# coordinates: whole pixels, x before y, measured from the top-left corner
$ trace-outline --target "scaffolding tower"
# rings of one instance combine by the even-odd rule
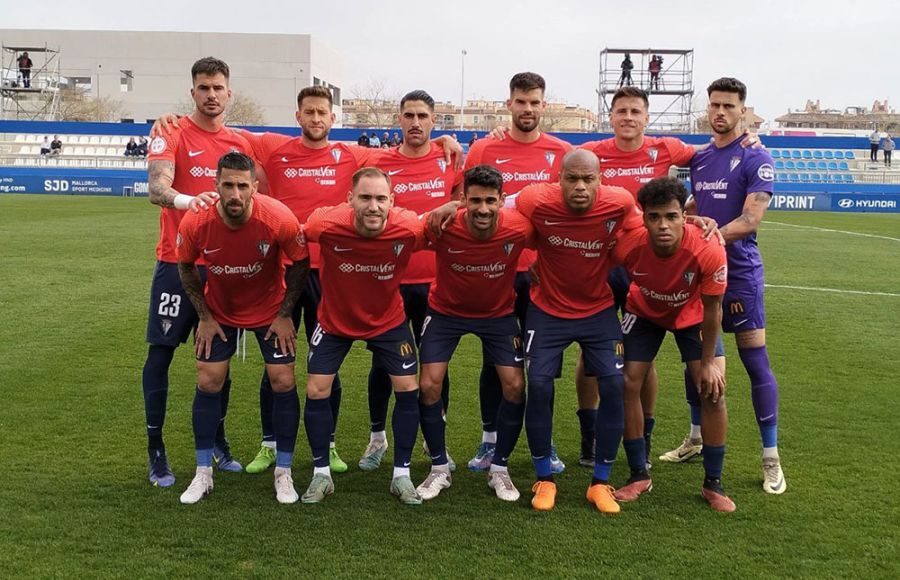
[[[609,121],[611,98],[621,86],[630,84],[648,92],[650,102],[648,132],[690,132],[692,127],[691,106],[694,92],[693,83],[693,49],[663,49],[641,48],[637,49],[605,48],[600,53],[598,100],[598,112],[602,131],[612,131]],[[651,63],[655,56],[662,59],[658,75],[651,74]],[[623,66],[625,55],[629,55],[633,68],[626,74]]]
[[[65,82],[60,73],[59,50],[50,48],[46,45],[38,47],[10,46],[3,44],[0,55],[2,59],[0,76],[0,119],[57,121],[60,104],[60,90]],[[18,66],[18,59],[23,52],[28,52],[32,65],[29,86],[26,87]]]

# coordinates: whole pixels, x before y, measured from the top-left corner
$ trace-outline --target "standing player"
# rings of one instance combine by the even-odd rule
[[[304,285],[309,265],[307,249],[301,244],[299,223],[286,206],[268,197],[255,195],[258,187],[253,159],[239,152],[230,152],[218,161],[216,188],[221,200],[213,210],[187,215],[180,224],[177,243],[178,266],[183,285],[199,317],[196,333],[197,385],[193,406],[193,425],[197,463],[196,475],[180,499],[183,504],[195,504],[213,489],[212,468],[214,440],[222,409],[222,388],[227,376],[230,359],[236,351],[239,329],[252,330],[257,338],[275,394],[274,413],[278,453],[274,484],[277,500],[281,503],[295,503],[298,498],[291,476],[291,466],[300,416],[299,400],[294,378],[295,333],[290,314]],[[195,263],[203,256],[208,274],[205,290]],[[294,262],[288,270],[285,289],[282,256]]]
[[[564,157],[559,183],[527,186],[516,199],[516,209],[531,220],[538,234],[537,284],[532,286],[524,339],[528,361],[528,396],[526,406],[526,430],[537,477],[531,506],[538,510],[551,510],[555,504],[556,488],[550,464],[554,379],[561,364],[564,349],[573,342],[579,343],[587,364],[597,377],[600,401],[597,417],[594,476],[586,497],[602,512],[617,513],[619,509],[608,481],[623,431],[621,331],[607,279],[609,265],[608,254],[618,232],[636,227],[639,221],[633,196],[623,189],[599,185],[599,159],[589,151],[575,150]]]
[[[494,362],[501,383],[502,397],[497,416],[496,451],[492,459],[488,484],[503,501],[517,501],[519,494],[508,474],[507,463],[520,434],[524,415],[524,382],[521,334],[514,312],[516,266],[523,249],[532,243],[533,229],[529,221],[516,211],[503,210],[502,175],[494,167],[483,165],[467,170],[464,181],[463,204],[452,225],[437,238],[427,232],[438,263],[436,279],[431,288],[427,315],[423,324],[421,350],[420,404],[419,409],[422,429],[432,460],[432,471],[417,490],[423,499],[432,499],[452,484],[445,448],[445,423],[442,416],[441,389],[449,362],[462,336],[471,333],[478,336],[489,359]]]
[[[503,193],[508,196],[517,195],[525,186],[537,183],[556,183],[559,179],[559,171],[563,156],[572,149],[571,145],[540,130],[541,117],[546,105],[544,98],[546,82],[539,74],[524,71],[513,76],[509,83],[510,96],[506,103],[512,122],[507,135],[503,139],[492,136],[477,141],[472,145],[466,159],[466,170],[481,164],[495,167],[503,175]],[[482,441],[467,467],[476,471],[487,471],[491,466],[497,440],[497,418],[502,399],[501,383],[495,367],[495,361],[491,361],[483,348],[484,359],[479,382],[480,405],[483,425]],[[524,317],[529,303],[529,278],[528,269],[534,261],[536,253],[526,249],[519,261],[515,282],[516,294],[515,312],[521,327],[525,327]],[[566,466],[558,459],[554,445],[552,449],[552,464],[554,473],[561,473]]]
[[[415,90],[401,98],[398,121],[403,133],[403,142],[398,148],[381,151],[372,163],[389,175],[396,206],[422,215],[456,198],[461,186],[462,174],[447,162],[441,147],[429,140],[436,120],[433,98],[425,91]],[[391,391],[391,382],[385,369],[376,364],[373,356],[373,365],[369,375],[368,386],[371,425],[370,440],[359,463],[360,468],[367,471],[377,469],[387,448],[386,427],[387,412]],[[406,316],[412,327],[416,345],[420,341],[427,305],[429,290],[435,274],[434,254],[423,252],[412,256],[401,281],[400,291]],[[445,375],[443,391],[444,410],[448,407],[449,380]]]
[[[665,177],[653,180],[641,188],[637,198],[643,211],[645,229],[639,228],[624,234],[613,251],[612,259],[626,268],[632,277],[622,324],[624,338],[625,424],[623,445],[632,471],[627,485],[614,492],[618,501],[633,501],[653,487],[646,465],[643,431],[644,421],[641,396],[642,386],[667,332],[672,332],[688,371],[700,389],[690,394],[702,408],[702,425],[705,443],[703,457],[706,474],[701,493],[716,511],[734,512],[735,505],[725,494],[721,484],[727,426],[727,413],[725,405],[724,350],[720,337],[722,296],[725,292],[727,271],[725,251],[717,239],[705,240],[701,229],[686,224],[684,208],[689,193],[678,179]]]
[[[763,266],[756,239],[756,232],[773,193],[774,170],[771,156],[764,149],[745,149],[740,145],[741,121],[745,113],[746,86],[737,79],[725,77],[714,81],[707,89],[709,98],[708,119],[713,130],[713,145],[695,156],[691,166],[691,178],[696,213],[716,219],[725,240],[728,259],[728,286],[724,299],[723,331],[734,333],[739,356],[750,378],[752,400],[762,440],[763,489],[768,493],[781,494],[786,490],[786,481],[781,466],[777,446],[778,385],[770,366],[765,337],[764,282]],[[700,447],[703,441],[689,437],[682,446]],[[686,384],[686,390],[694,389],[694,385]],[[692,437],[697,429],[692,426]]]
[[[407,323],[399,288],[413,252],[424,247],[424,229],[414,213],[393,208],[390,177],[377,168],[364,168],[354,174],[347,204],[317,210],[303,228],[306,240],[319,243],[321,250],[320,264],[322,291],[317,327],[310,342],[305,420],[314,463],[314,475],[302,499],[303,503],[318,503],[334,491],[328,460],[328,446],[333,420],[328,400],[333,379],[354,340],[364,340],[373,354],[374,364],[387,371],[397,398],[391,422],[395,444],[394,469],[390,491],[406,504],[420,504],[422,500],[409,477],[409,466],[418,428],[418,406],[417,363],[413,336]]]
[[[250,146],[239,134],[224,126],[224,111],[231,97],[228,65],[220,60],[208,56],[195,62],[191,69],[192,81],[191,95],[196,105],[195,111],[183,121],[183,126],[166,136],[158,136],[151,141],[148,167],[149,201],[160,206],[160,238],[156,249],[157,263],[152,282],[147,337],[149,348],[142,376],[149,451],[149,480],[154,486],[167,487],[173,485],[176,480],[168,464],[162,433],[165,417],[168,388],[168,372],[176,347],[186,341],[192,328],[197,324],[197,315],[184,292],[177,272],[176,239],[179,224],[187,209],[207,208],[217,200],[214,186],[217,162],[221,156],[231,150],[250,152]],[[219,468],[228,471],[241,471],[241,465],[231,457],[224,430],[231,380],[226,377],[222,393],[222,411],[213,454]]]

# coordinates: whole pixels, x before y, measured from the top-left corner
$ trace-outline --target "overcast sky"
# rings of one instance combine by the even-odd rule
[[[867,4],[828,0],[683,2],[652,0],[628,2],[586,1],[488,1],[416,2],[396,0],[294,2],[220,0],[216,2],[97,0],[0,0],[5,27],[134,30],[160,30],[313,34],[342,53],[344,98],[371,79],[382,80],[395,94],[422,87],[439,100],[460,101],[461,51],[465,48],[465,98],[505,99],[509,76],[524,69],[538,72],[547,79],[549,96],[596,110],[599,54],[604,47],[693,48],[695,91],[702,95],[708,82],[720,76],[736,76],[749,86],[748,104],[769,121],[793,108],[802,108],[808,98],[821,100],[822,107],[871,106],[874,99],[891,99],[891,107],[900,107],[900,74],[896,66],[900,45],[890,33],[900,13],[894,2],[883,1]]]

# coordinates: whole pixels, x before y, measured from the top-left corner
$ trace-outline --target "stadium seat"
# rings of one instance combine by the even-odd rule
[[[72,152],[72,155],[76,156],[80,156],[84,155],[84,147],[80,146],[75,146]]]
[[[803,150],[802,153],[802,158],[805,159],[812,159],[812,152],[809,150]]]
[[[15,143],[24,143],[26,138],[27,137],[23,134],[17,134],[14,140]]]
[[[776,180],[779,182],[788,182],[789,178],[787,173],[777,173],[776,176]]]
[[[780,160],[775,161],[774,165],[776,170],[786,169],[785,168],[785,163],[779,159]]]
[[[818,160],[823,159],[823,153],[820,149],[816,149],[813,153],[813,155],[814,159]]]
[[[801,159],[802,155],[800,151],[798,150],[792,150],[791,153],[791,158],[794,159]]]
[[[838,164],[834,161],[829,161],[827,165],[827,169],[830,171],[836,171],[838,168]]]
[[[92,145],[99,145],[100,143],[100,137],[96,135],[93,135],[89,136],[89,144]]]
[[[818,173],[813,173],[810,175],[812,183],[820,183],[823,181],[822,176],[822,174]]]
[[[790,160],[789,160],[785,162],[785,169],[792,170],[794,170],[796,167],[794,162]]]
[[[780,159],[781,155],[780,151],[776,149],[772,149],[774,150],[771,150],[771,155],[773,159]]]
[[[37,135],[33,134],[27,134],[25,138],[25,142],[28,143],[37,143],[38,139]]]
[[[849,171],[849,167],[847,162],[845,161],[841,161],[838,165],[838,169],[842,171]]]
[[[854,152],[852,151],[846,151],[845,154],[845,159],[849,160],[853,160],[856,158]]]
[[[834,152],[834,158],[839,160],[844,159],[844,152],[839,150]]]
[[[821,171],[823,171],[827,170],[827,163],[824,161],[819,161],[815,163],[815,168]]]
[[[824,157],[826,160],[830,160],[834,158],[834,155],[832,151],[830,150],[826,150],[824,153]]]
[[[78,138],[78,144],[81,145],[88,145],[90,142],[90,137],[86,135],[80,135]]]
[[[795,173],[789,173],[789,178],[791,182],[796,183],[800,181],[800,177],[799,174]]]
[[[800,173],[799,176],[799,180],[802,182],[808,182],[811,180],[810,175],[811,174],[805,173]]]
[[[110,136],[106,135],[102,136],[100,136],[99,143],[101,145],[109,145],[111,141],[111,140]]]
[[[796,162],[796,169],[801,170],[805,170],[807,167],[805,162],[801,160]]]
[[[844,182],[850,184],[854,183],[855,180],[852,174],[849,173],[844,175]]]

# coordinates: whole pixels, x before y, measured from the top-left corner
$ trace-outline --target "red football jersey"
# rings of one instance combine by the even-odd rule
[[[675,138],[667,137],[660,138],[644,136],[642,146],[635,151],[625,152],[617,147],[614,138],[584,143],[579,147],[594,152],[600,160],[601,180],[603,184],[622,187],[635,195],[644,184],[655,178],[667,176],[670,166],[688,166],[695,152],[693,147]]]
[[[180,119],[178,128],[172,127],[169,135],[155,137],[151,142],[149,149],[149,161],[164,160],[173,162],[175,166],[173,188],[180,193],[193,196],[202,193],[215,191],[215,177],[219,159],[233,149],[252,156],[252,150],[246,139],[235,130],[224,127],[215,132],[209,132],[200,128],[188,116]],[[158,261],[176,263],[176,240],[179,224],[186,211],[169,208],[161,208],[160,217],[160,236],[156,251]]]
[[[377,238],[365,238],[359,235],[354,226],[354,211],[347,203],[335,207],[317,209],[303,227],[305,241],[319,242],[321,253],[320,271],[322,294],[318,312],[318,322],[326,332],[354,339],[367,339],[381,334],[402,324],[406,319],[399,287],[414,251],[425,248],[424,228],[415,213],[397,208],[391,210],[384,230]]]
[[[330,143],[327,147],[315,149],[306,146],[301,138],[291,138],[285,135],[274,133],[256,134],[244,133],[265,170],[268,181],[268,194],[288,206],[301,223],[305,223],[315,209],[337,205],[346,202],[353,174],[368,163],[372,150],[342,143]],[[319,268],[319,244],[309,244],[309,250],[312,268]]]
[[[189,212],[180,224],[177,242],[177,258],[179,262],[193,263],[202,257],[207,267],[207,278],[204,293],[209,311],[219,323],[241,328],[255,328],[271,324],[277,314],[285,294],[284,268],[279,255],[283,254],[293,261],[299,261],[309,256],[301,240],[299,223],[287,207],[275,200],[264,195],[254,195],[250,219],[235,230],[227,226],[216,208],[196,213]]]
[[[538,259],[536,264],[539,284],[532,284],[530,296],[533,303],[546,313],[561,318],[584,318],[611,306],[615,300],[606,281],[610,263],[607,257],[620,231],[643,226],[632,194],[620,188],[601,186],[593,207],[583,214],[575,214],[564,204],[560,184],[540,184],[526,187],[516,199],[516,209],[530,219],[537,232]]]
[[[432,142],[430,152],[425,156],[418,158],[410,158],[400,153],[400,149],[378,150],[378,154],[372,157],[372,164],[386,172],[390,176],[394,198],[394,205],[399,208],[407,209],[418,215],[422,215],[452,200],[451,193],[455,186],[462,182],[462,173],[455,170],[452,165],[445,162],[443,148]],[[423,252],[413,256],[402,280],[402,284],[431,283],[434,279],[435,271],[434,254]]]
[[[489,165],[498,169],[504,178],[503,192],[509,195],[517,194],[526,186],[537,183],[558,183],[559,173],[564,155],[573,149],[572,145],[549,134],[542,133],[536,141],[529,143],[517,142],[508,135],[501,141],[490,136],[478,140],[469,148],[465,166],[466,170],[478,165]],[[523,252],[518,265],[518,271],[526,271],[536,258],[537,253],[531,249]]]
[[[528,219],[513,210],[501,209],[496,232],[489,240],[480,240],[471,235],[465,223],[466,208],[461,208],[457,214],[455,221],[439,238],[434,238],[430,231],[426,232],[430,245],[436,254],[437,271],[435,283],[430,287],[429,304],[431,308],[445,315],[469,318],[492,318],[509,315],[513,311],[515,299],[514,287],[516,267],[520,255],[525,247],[534,247],[534,229]]]
[[[687,224],[680,249],[672,256],[661,258],[654,253],[649,243],[649,233],[644,227],[624,233],[614,249],[612,259],[626,268],[632,280],[627,297],[627,310],[660,326],[672,330],[686,328],[701,323],[703,319],[703,306],[700,295],[721,295],[725,292],[727,281],[727,262],[725,249],[714,236],[709,240],[703,240],[701,228]]]

